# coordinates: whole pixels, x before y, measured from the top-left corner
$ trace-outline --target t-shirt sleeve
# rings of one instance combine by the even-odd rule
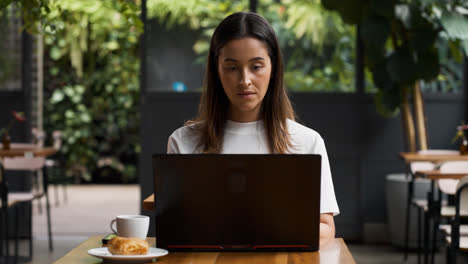
[[[198,144],[198,138],[195,131],[189,127],[185,126],[174,131],[171,135],[168,140],[167,147],[167,154],[187,154],[198,153],[197,142]]]
[[[179,146],[178,144],[176,135],[174,133],[169,137],[167,147],[167,154],[179,154],[180,152]]]
[[[331,213],[335,216],[339,214],[339,210],[335,195],[330,166],[327,153],[325,146],[324,140],[319,136],[316,141],[314,153],[321,155],[321,167],[322,171],[321,176],[321,198],[320,213]]]

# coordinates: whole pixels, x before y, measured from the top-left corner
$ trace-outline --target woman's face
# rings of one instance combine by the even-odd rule
[[[262,101],[268,89],[272,68],[271,61],[265,44],[261,41],[251,37],[244,38],[230,41],[221,49],[218,61],[218,71],[223,88],[230,102],[229,111],[229,119],[240,122],[250,122],[258,120]]]

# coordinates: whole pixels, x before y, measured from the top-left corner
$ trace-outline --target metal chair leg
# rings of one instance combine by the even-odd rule
[[[48,231],[49,247],[49,251],[52,252],[53,250],[52,234],[51,227],[50,209],[49,198],[48,192],[45,193],[46,199],[46,203],[47,217]]]
[[[432,238],[432,242],[431,259],[431,264],[434,264],[435,253],[437,246],[437,236],[439,224],[439,221],[440,219],[436,217],[433,221],[433,227],[432,232],[433,230]]]
[[[413,185],[414,183],[412,177],[408,183],[407,199],[406,218],[405,235],[404,254],[404,261],[407,261],[408,257],[409,244],[410,220],[411,204],[413,197]]]
[[[9,238],[8,217],[8,209],[5,205],[4,209],[5,225],[5,235],[6,241],[5,239],[6,249],[6,256],[7,262],[8,264],[9,255],[10,257],[9,250]]]
[[[31,172],[33,173],[32,177],[33,183],[33,188],[35,188],[37,192],[40,192],[40,178],[39,180],[40,175],[38,171],[34,171],[36,172]],[[38,213],[41,214],[42,214],[42,204],[39,198],[37,201]]]
[[[417,215],[417,219],[418,223],[417,224],[418,228],[417,232],[418,238],[418,246],[417,259],[417,263],[420,264],[421,262],[421,248],[422,250],[421,243],[421,231],[422,227],[421,222],[421,210],[423,210],[422,208],[418,208]]]
[[[28,232],[29,242],[29,260],[32,260],[33,252],[33,248],[32,231],[32,222],[33,208],[32,201],[29,205],[30,207],[28,211],[29,211],[29,222],[28,224],[29,228]]]
[[[450,256],[450,246],[449,244],[446,248],[446,263],[449,264],[450,264],[451,259]]]
[[[429,219],[430,217],[429,212],[425,212],[424,215],[424,251],[423,249],[424,255],[424,263],[427,264],[428,264],[428,260],[429,242]]]
[[[69,202],[68,201],[67,188],[67,183],[64,183],[63,186],[64,202],[65,203]]]
[[[55,191],[54,189],[55,199],[55,206],[59,207],[58,206],[60,205],[59,200],[59,185],[57,184],[56,183],[54,187]]]
[[[48,231],[49,247],[49,251],[52,252],[53,250],[52,234],[51,225],[50,206],[49,198],[48,185],[48,176],[45,166],[42,171],[44,171],[43,172],[42,176],[44,193],[46,200],[46,207],[47,219]]]
[[[4,227],[4,217],[3,208],[1,208],[0,215],[0,259],[3,259],[4,255],[4,244],[3,242],[5,238],[4,236],[5,232]]]
[[[7,244],[7,237],[5,236],[7,229],[6,231],[5,224],[5,216],[4,209],[3,207],[0,213],[0,224],[1,222],[0,231],[0,256],[6,263],[6,256],[4,255],[5,251],[4,245]],[[4,242],[5,240],[5,244]]]
[[[19,234],[18,228],[19,224],[19,212],[18,214],[19,208],[18,210],[19,206],[17,204],[15,207],[15,251],[14,262],[15,264],[18,263],[18,257],[19,251],[18,253],[19,244],[18,246]]]

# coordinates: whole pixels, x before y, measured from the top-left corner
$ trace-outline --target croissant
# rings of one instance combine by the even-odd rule
[[[108,243],[108,249],[111,254],[116,255],[141,255],[148,254],[149,245],[147,241],[142,239],[136,238],[132,238],[116,237],[111,239]]]

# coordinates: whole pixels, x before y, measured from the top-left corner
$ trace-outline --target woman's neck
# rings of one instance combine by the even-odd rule
[[[246,123],[250,122],[254,122],[260,120],[260,113],[258,110],[254,111],[241,111],[237,110],[237,111],[230,109],[228,113],[228,119],[235,122]]]

